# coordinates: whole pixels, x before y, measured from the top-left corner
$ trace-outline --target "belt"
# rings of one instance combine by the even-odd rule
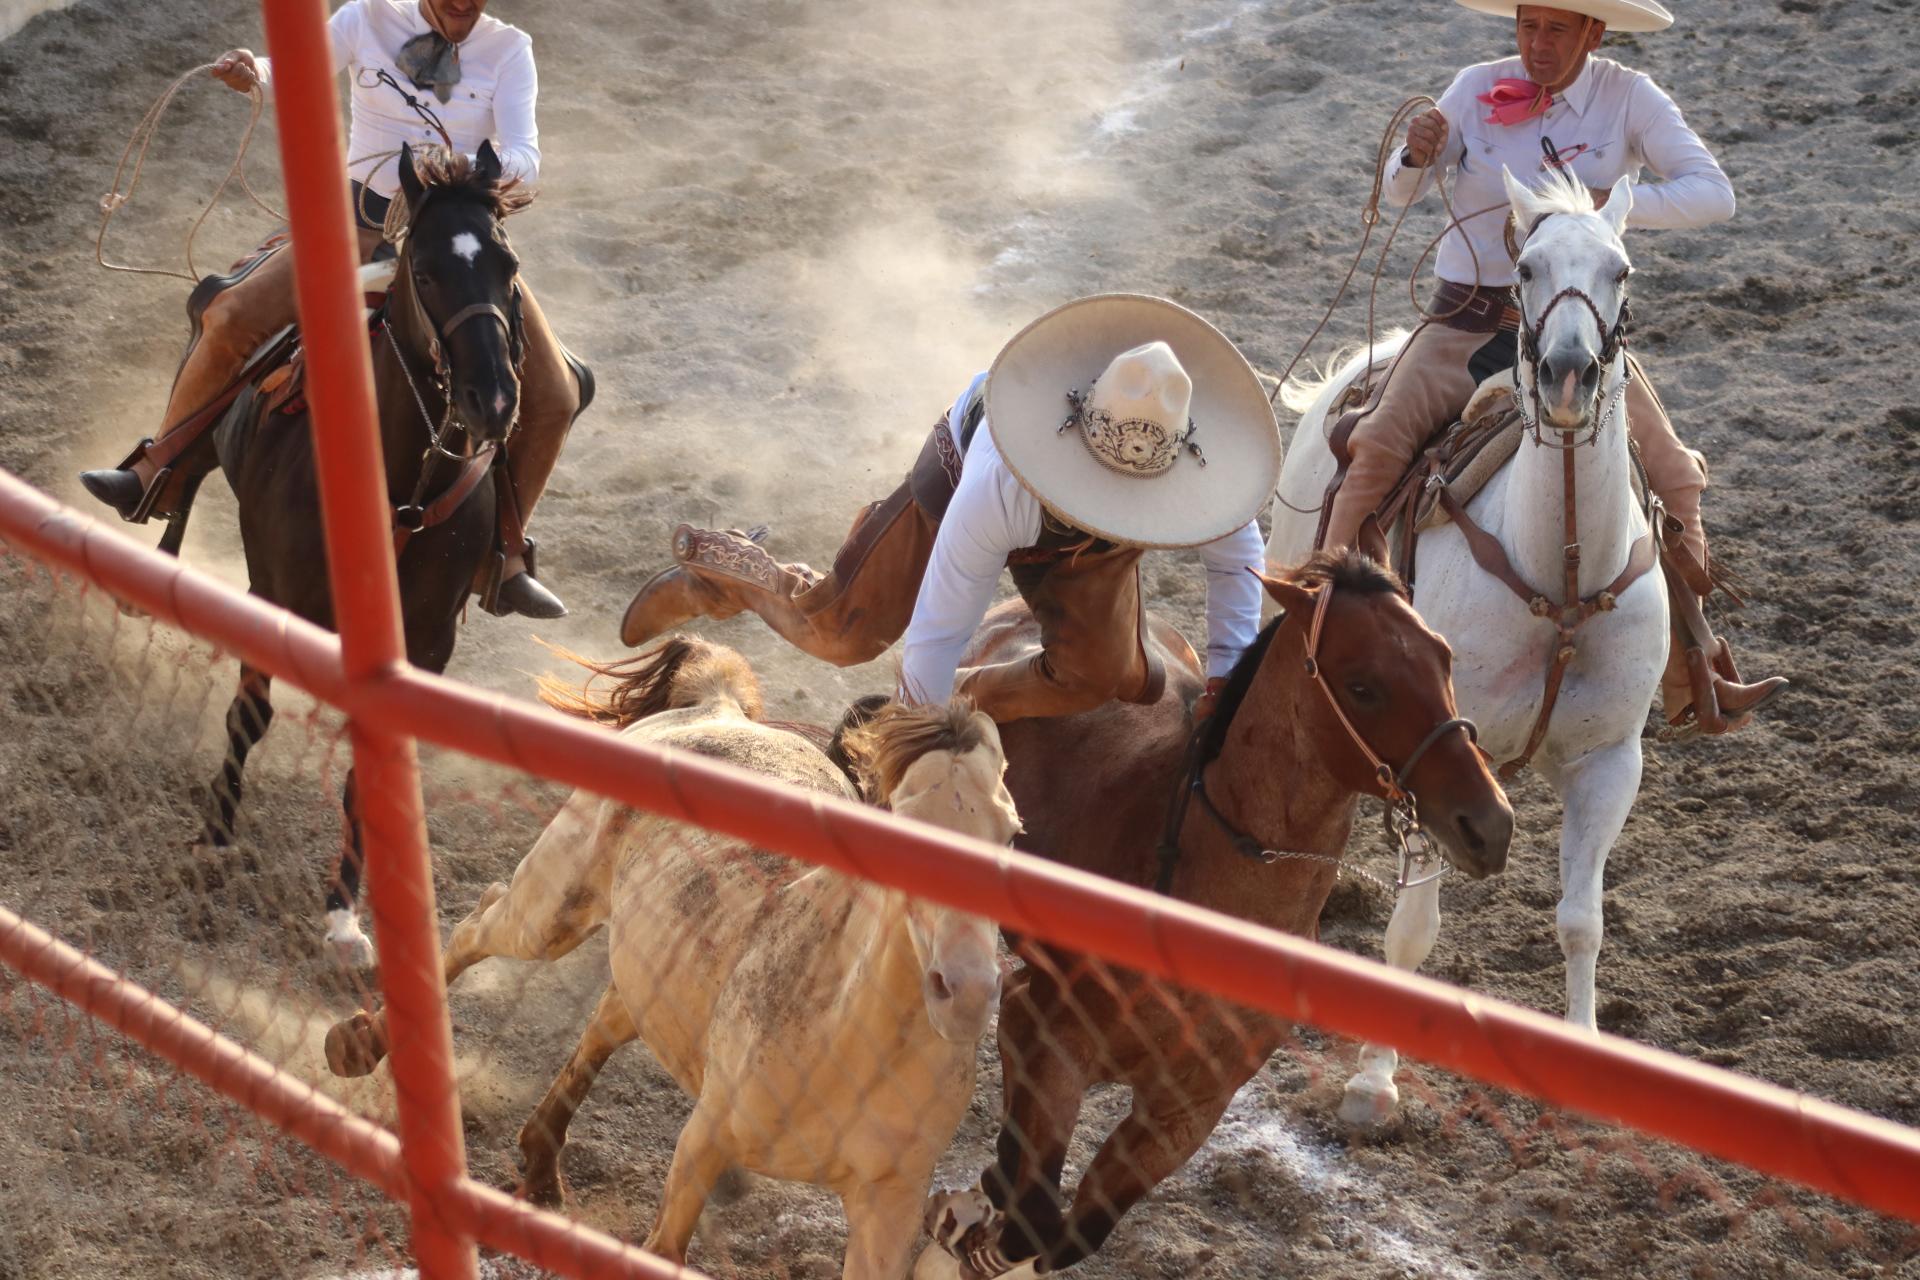
[[[1430,309],[1433,322],[1464,332],[1490,334],[1502,331],[1518,331],[1520,314],[1511,301],[1511,291],[1503,287],[1474,287],[1440,279]]]

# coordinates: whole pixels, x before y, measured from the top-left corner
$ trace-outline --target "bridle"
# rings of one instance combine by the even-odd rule
[[[1565,287],[1551,298],[1536,321],[1527,319],[1519,282],[1511,286],[1515,309],[1520,316],[1518,358],[1512,369],[1514,401],[1520,412],[1522,426],[1537,446],[1566,450],[1596,443],[1632,375],[1629,364],[1619,385],[1609,394],[1607,370],[1620,360],[1626,347],[1632,311],[1623,285],[1618,314],[1610,326],[1591,296],[1576,286]],[[1603,372],[1597,380],[1587,416],[1591,425],[1584,439],[1574,441],[1572,432],[1562,430],[1560,444],[1549,444],[1543,435],[1543,413],[1540,396],[1539,343],[1553,310],[1570,299],[1586,306],[1603,338],[1598,360]],[[1519,372],[1523,363],[1533,370],[1532,391],[1524,389]],[[1529,239],[1551,213],[1535,218],[1525,237]],[[1530,418],[1525,407],[1530,398],[1533,412]]]
[[[1309,626],[1304,669],[1323,695],[1337,720],[1369,766],[1383,804],[1383,825],[1386,844],[1398,854],[1397,889],[1427,884],[1446,874],[1451,865],[1421,828],[1417,812],[1417,799],[1407,782],[1426,753],[1456,729],[1464,729],[1470,742],[1477,743],[1477,728],[1469,718],[1456,716],[1435,724],[1396,771],[1373,748],[1348,717],[1320,667],[1319,650],[1326,615],[1334,590],[1331,580],[1317,592]],[[1160,867],[1156,890],[1168,894],[1179,855],[1179,838],[1189,800],[1198,797],[1202,811],[1228,836],[1231,847],[1243,857],[1267,865],[1284,859],[1314,861],[1344,868],[1341,857],[1310,852],[1273,850],[1233,825],[1211,800],[1206,790],[1202,756],[1203,726],[1196,726],[1189,746],[1188,759],[1159,849]]]
[[[1575,632],[1597,614],[1613,611],[1621,594],[1656,562],[1659,511],[1648,511],[1648,529],[1631,547],[1625,567],[1607,586],[1583,600],[1578,593],[1581,553],[1578,531],[1574,450],[1595,443],[1632,379],[1633,364],[1625,355],[1631,313],[1623,285],[1620,312],[1609,327],[1590,295],[1572,286],[1554,295],[1536,322],[1527,319],[1517,283],[1512,291],[1521,316],[1519,356],[1513,368],[1514,402],[1524,429],[1539,447],[1559,450],[1562,460],[1563,514],[1562,561],[1563,595],[1558,605],[1532,587],[1517,573],[1499,540],[1480,527],[1444,485],[1436,493],[1441,508],[1460,531],[1475,562],[1523,601],[1533,616],[1553,623],[1558,637],[1546,676],[1541,708],[1521,754],[1501,764],[1496,775],[1504,782],[1525,768],[1544,741],[1566,672],[1577,653]],[[1604,338],[1600,359],[1604,371],[1617,361],[1624,367],[1618,385],[1608,394],[1609,374],[1603,372],[1597,383],[1589,416],[1592,425],[1584,440],[1575,440],[1575,431],[1560,429],[1560,444],[1548,443],[1544,438],[1538,369],[1540,336],[1554,308],[1571,298],[1587,306]],[[1533,368],[1532,419],[1528,419],[1520,372],[1522,362]],[[1530,237],[1550,213],[1535,219],[1526,234]]]
[[[517,378],[522,371],[525,355],[524,312],[522,292],[516,275],[506,310],[491,301],[469,304],[442,324],[436,324],[423,306],[411,269],[412,234],[407,235],[397,251],[396,286],[411,319],[413,331],[425,335],[432,369],[431,381],[437,395],[447,407],[436,425],[394,334],[390,316],[382,326],[428,431],[428,454],[436,453],[451,460],[465,461],[469,455],[448,449],[446,441],[453,428],[467,435],[467,425],[458,418],[450,388],[452,369],[445,350],[454,332],[471,320],[488,316],[498,321],[507,335],[511,365]],[[413,227],[433,194],[430,190],[408,215],[407,226]],[[388,305],[390,311],[395,293],[390,291]]]
[[[466,423],[458,417],[451,389],[452,368],[446,356],[446,344],[461,325],[487,315],[500,322],[508,338],[510,361],[516,377],[520,377],[525,355],[523,299],[516,274],[507,310],[490,301],[467,305],[442,324],[435,324],[422,303],[411,269],[412,234],[404,236],[397,251],[395,286],[389,290],[385,313],[378,320],[427,431],[427,440],[409,502],[395,506],[393,514],[396,560],[409,537],[442,520],[462,503],[490,469],[499,448],[496,442],[477,443]],[[436,423],[394,332],[392,309],[397,291],[411,318],[414,332],[426,335],[433,388],[445,408],[440,421]],[[451,488],[429,505],[425,498],[435,456],[463,465]],[[409,213],[406,226],[413,227],[434,193],[430,189]],[[466,438],[466,450],[460,453],[448,447],[448,437],[456,430]]]

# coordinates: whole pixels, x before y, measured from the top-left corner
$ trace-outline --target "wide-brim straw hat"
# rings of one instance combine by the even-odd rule
[[[986,415],[994,443],[1013,475],[1059,519],[1097,537],[1146,548],[1174,548],[1201,545],[1233,533],[1257,515],[1274,493],[1282,456],[1277,422],[1257,375],[1232,342],[1200,316],[1166,299],[1139,294],[1104,294],[1069,302],[1034,321],[1007,343],[991,366],[985,394]],[[1119,354],[1156,342],[1167,343],[1192,384],[1189,411],[1204,465],[1186,448],[1164,472],[1149,476],[1126,474],[1101,463],[1075,428],[1061,429],[1074,411],[1068,393],[1084,394]]]
[[[1652,32],[1666,29],[1674,23],[1674,15],[1654,0],[1554,0],[1542,7],[1558,9],[1596,19],[1610,30],[1624,32]],[[1475,11],[1505,17],[1514,17],[1523,0],[1457,0],[1465,7]]]

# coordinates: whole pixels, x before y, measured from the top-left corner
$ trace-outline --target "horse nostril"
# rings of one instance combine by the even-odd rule
[[[1486,851],[1486,840],[1475,827],[1471,817],[1463,814],[1456,818],[1456,828],[1464,845],[1477,854]]]
[[[943,1002],[952,999],[952,993],[944,976],[939,970],[930,970],[927,975],[926,981],[928,994],[932,1000]]]
[[[1596,385],[1600,374],[1600,366],[1597,360],[1590,360],[1583,371],[1580,380],[1583,388],[1590,390]]]

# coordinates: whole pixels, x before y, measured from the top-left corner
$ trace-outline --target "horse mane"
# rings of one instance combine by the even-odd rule
[[[1406,596],[1406,588],[1396,573],[1351,546],[1337,551],[1321,551],[1285,573],[1284,580],[1298,586],[1325,591],[1329,586],[1338,591],[1367,595],[1390,593]],[[1216,698],[1215,710],[1201,728],[1200,763],[1215,759],[1223,747],[1227,730],[1251,687],[1260,666],[1285,616],[1284,612],[1269,621],[1229,673],[1226,684]]]
[[[1538,184],[1528,188],[1534,221],[1551,214],[1592,214],[1597,212],[1591,192],[1569,169],[1549,169]]]
[[[535,192],[522,187],[519,177],[495,180],[483,179],[469,157],[437,145],[412,150],[411,161],[415,175],[426,188],[450,193],[485,203],[496,219],[504,219],[522,210],[532,202]]]
[[[920,759],[933,751],[947,751],[960,756],[984,744],[986,739],[969,700],[958,697],[949,703],[917,705],[894,701],[882,706],[863,722],[849,726],[844,722],[837,738],[866,798],[883,807],[903,775]]]
[[[539,698],[552,708],[619,730],[660,712],[702,705],[724,695],[732,698],[750,719],[758,720],[764,708],[758,679],[745,659],[731,648],[694,638],[674,636],[632,658],[613,663],[599,663],[550,644],[549,649],[593,673],[579,688],[546,674],[537,678]],[[593,683],[602,677],[616,682],[610,690],[597,693]]]
[[[1308,361],[1305,371],[1287,378],[1280,388],[1279,399],[1282,406],[1297,414],[1304,414],[1330,385],[1348,380],[1370,351],[1391,347],[1407,336],[1409,330],[1399,327],[1392,327],[1380,333],[1372,343],[1356,343],[1336,349],[1332,356],[1323,364],[1317,361]]]

